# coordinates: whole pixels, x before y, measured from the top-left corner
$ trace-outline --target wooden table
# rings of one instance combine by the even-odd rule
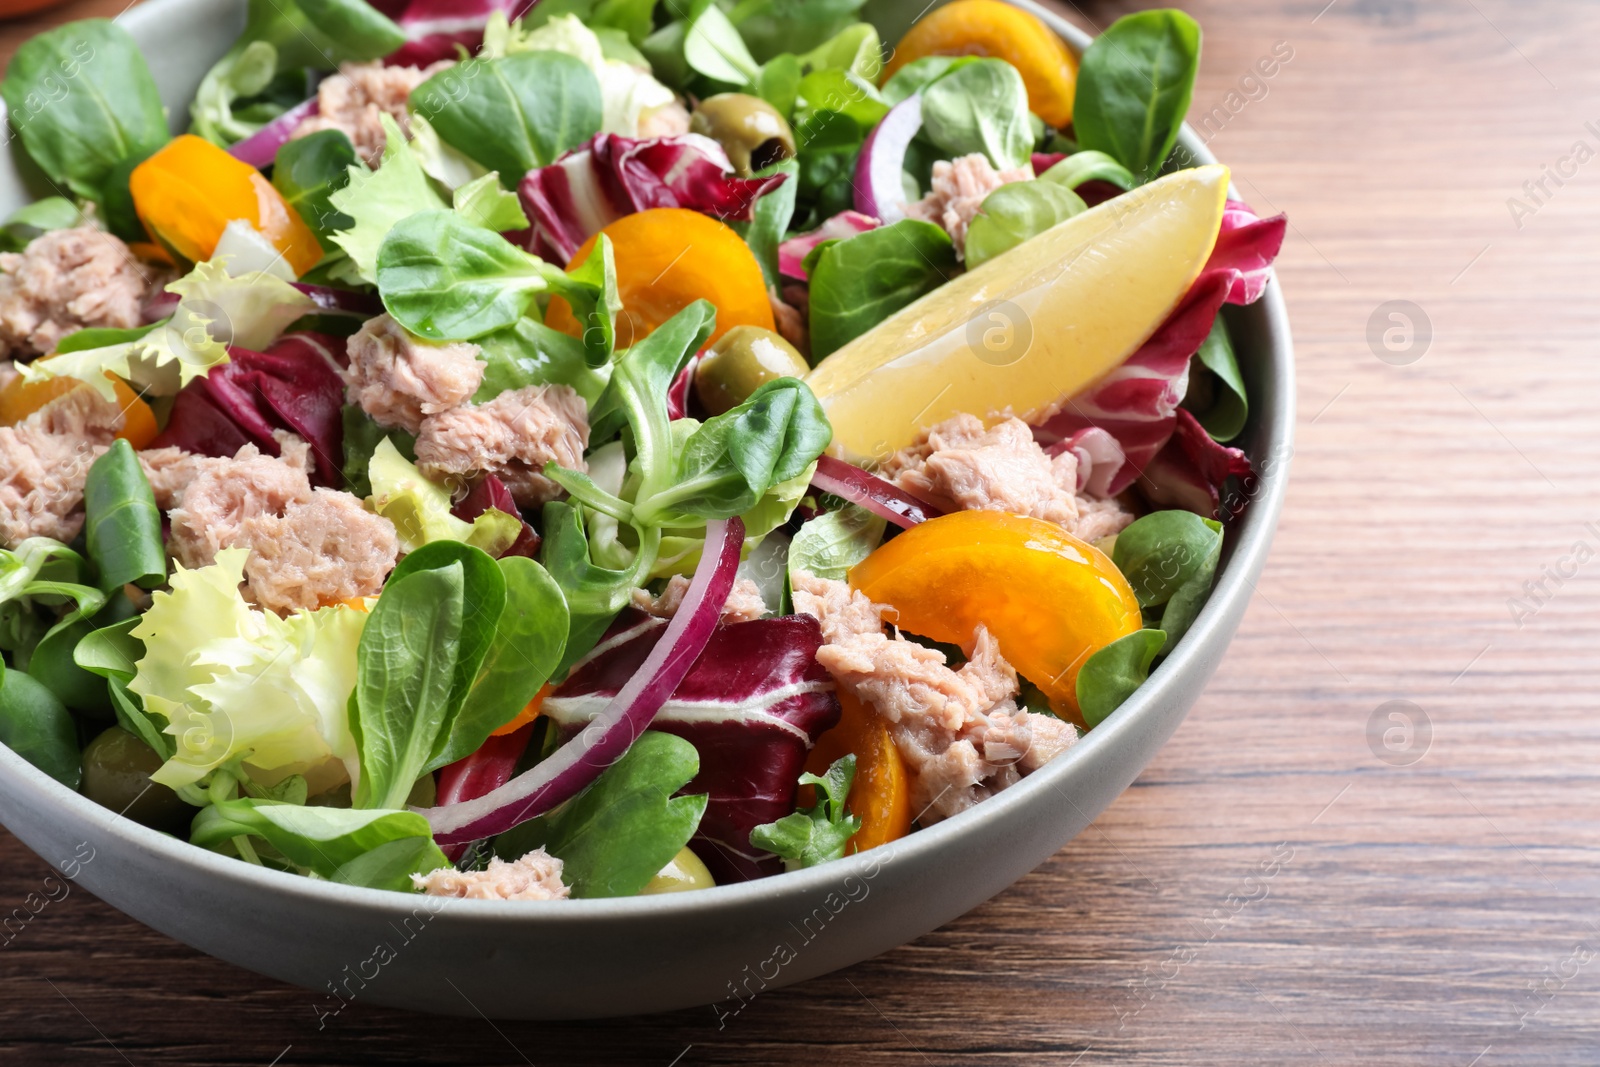
[[[414,1017],[355,1005],[319,1031],[313,996],[195,954],[78,891],[47,910],[0,957],[0,1062],[11,1064],[735,1064],[1380,1064],[1453,1066],[1600,1063],[1600,927],[1596,926],[1600,709],[1600,367],[1594,299],[1600,276],[1600,161],[1577,167],[1600,148],[1599,71],[1589,50],[1600,31],[1595,4],[1472,0],[1203,0],[1189,5],[1208,33],[1193,118],[1209,115],[1214,147],[1257,208],[1288,211],[1293,226],[1280,263],[1300,354],[1299,451],[1276,550],[1237,641],[1186,723],[1137,783],[1088,831],[1020,884],[949,926],[866,964],[761,998],[720,1032],[709,1009],[602,1024],[542,1025]],[[48,870],[9,837],[0,846],[0,902],[21,902]],[[1410,300],[1432,326],[1398,353],[1383,347],[1383,304]],[[1126,5],[1088,4],[1073,17],[1103,27]],[[1269,81],[1251,73],[1275,49],[1293,54]],[[83,0],[66,14],[113,13],[122,5]],[[7,54],[36,24],[0,30]]]

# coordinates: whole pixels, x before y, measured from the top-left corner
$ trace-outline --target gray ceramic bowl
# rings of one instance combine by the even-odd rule
[[[1266,558],[1284,494],[1293,432],[1294,372],[1288,320],[1275,282],[1262,300],[1230,318],[1253,407],[1242,443],[1263,473],[1232,532],[1215,590],[1192,630],[1130,702],[1063,757],[977,808],[882,848],[802,872],[684,895],[542,903],[446,901],[340,886],[253,867],[134,824],[64,788],[0,745],[0,821],[37,853],[109,903],[149,926],[226,961],[313,990],[315,1003],[332,1013],[347,999],[449,1014],[548,1019],[619,1015],[710,1004],[719,1015],[736,1011],[749,995],[851,965],[926,933],[998,893],[1060,849],[1126,788],[1175,729],[1209,678],[1232,638]],[[244,25],[244,0],[152,0],[121,15],[120,22],[143,44],[175,124],[183,121],[198,80]],[[13,141],[13,155],[0,157],[0,217],[37,193]],[[896,40],[923,4],[875,2],[870,11],[889,41]],[[1085,36],[1042,8],[1023,2],[1079,49]],[[1212,157],[1187,129],[1182,143],[1201,161]]]

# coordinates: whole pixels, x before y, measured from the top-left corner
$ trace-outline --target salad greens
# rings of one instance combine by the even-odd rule
[[[1144,182],[1154,177],[1170,153],[1189,106],[1199,61],[1202,34],[1196,21],[1179,10],[1163,9],[1136,13],[1119,19],[1084,50],[1073,117],[1079,148],[1105,152]]]
[[[169,140],[167,121],[154,80],[130,35],[111,21],[95,19],[65,25],[33,37],[19,48],[0,87],[10,122],[28,152],[50,180],[80,198],[101,204],[108,194],[107,183],[122,164],[140,161]]]
[[[495,850],[505,859],[515,859],[541,847],[563,861],[563,878],[571,887],[573,898],[635,895],[691,841],[709,802],[706,794],[678,795],[700,771],[700,757],[691,742],[668,733],[647,731],[587,789],[554,813],[524,823],[496,839]]]
[[[814,363],[940,285],[955,273],[958,265],[952,240],[943,229],[929,222],[907,219],[839,241],[823,241],[808,255],[804,266],[810,276],[811,356]]]
[[[750,835],[751,845],[782,857],[788,870],[796,870],[843,857],[850,838],[861,829],[862,819],[847,812],[846,803],[856,772],[856,756],[848,754],[833,762],[822,777],[808,772],[800,776],[799,785],[816,787],[818,800],[811,808],[800,808],[776,821],[755,828]]]
[[[921,56],[883,79],[886,45],[855,0],[544,0],[514,20],[493,4],[439,26],[434,12],[357,0],[250,0],[243,34],[202,81],[189,113],[193,139],[175,143],[243,183],[183,217],[195,249],[156,223],[130,175],[171,140],[155,81],[129,35],[103,19],[56,28],[23,45],[0,87],[14,131],[57,192],[0,222],[0,252],[61,229],[106,228],[143,257],[157,246],[195,256],[135,317],[73,320],[50,351],[10,350],[23,385],[85,383],[135,417],[78,446],[83,475],[50,538],[7,532],[0,568],[0,744],[97,800],[93,752],[137,750],[195,844],[275,869],[407,893],[440,867],[470,878],[488,858],[555,863],[572,897],[632,896],[675,861],[726,882],[837,860],[882,806],[848,799],[886,786],[869,750],[842,755],[820,775],[797,772],[841,714],[820,620],[792,612],[811,578],[842,582],[890,540],[941,514],[909,486],[824,455],[835,432],[804,371],[958,275],[1163,172],[1192,94],[1201,33],[1185,14],[1151,10],[1119,20],[1083,55],[1071,130],[1051,129],[1029,109],[1030,72],[988,55]],[[1219,444],[1244,432],[1249,402],[1224,321],[1193,299],[1128,364],[1172,383],[1189,368],[1184,408],[1130,412],[1168,435],[1145,447],[1092,424],[1041,425],[1030,463],[1070,449],[1080,479],[1058,489],[1105,499],[1153,471],[1196,509],[1248,460]],[[1195,623],[1221,561],[1222,525],[1175,509],[1148,513],[1101,542],[1136,595],[1144,627],[1089,654],[1075,680],[1078,708],[1091,728],[1116,710]],[[645,239],[612,222],[657,208],[700,212],[731,229],[731,259],[641,279]],[[1231,201],[1200,291],[1240,304],[1258,296],[1277,248],[1270,223]],[[417,89],[349,121],[318,86],[342,64],[378,61],[424,69]],[[546,400],[551,449],[489,402],[522,389]],[[212,472],[254,465],[208,502],[171,461]],[[1025,685],[1018,724],[1047,731],[1045,690]],[[375,343],[361,325],[382,310],[398,324]],[[475,462],[445,476],[437,453],[452,446]],[[268,578],[297,586],[292,610],[265,593]],[[981,200],[948,186],[971,171],[989,192]],[[291,136],[324,103],[322,131]],[[465,429],[424,421],[450,411]],[[285,429],[311,447],[300,463]],[[382,159],[361,157],[382,131]],[[220,177],[192,174],[197,195]]]

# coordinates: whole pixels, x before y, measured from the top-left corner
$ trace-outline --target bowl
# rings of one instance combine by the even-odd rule
[[[1294,375],[1288,318],[1275,280],[1258,303],[1229,312],[1239,359],[1251,396],[1251,419],[1240,442],[1262,472],[1242,496],[1213,592],[1190,632],[1130,700],[1070,751],[1014,786],[966,812],[886,846],[831,863],[754,882],[674,895],[532,903],[425,898],[331,884],[248,865],[130,822],[60,785],[0,745],[0,821],[42,858],[127,915],[206,953],[309,990],[318,1015],[334,1014],[352,1000],[431,1012],[499,1018],[564,1019],[622,1015],[706,1005],[724,1022],[755,994],[857,963],[933,930],[1000,892],[1063,847],[1128,786],[1177,727],[1218,664],[1247,606],[1279,516],[1292,452]],[[163,54],[151,68],[177,127],[203,73],[226,50],[245,22],[244,0],[151,0],[118,18],[151,55]],[[14,141],[0,163],[0,215],[46,190]],[[891,42],[924,9],[920,2],[875,2],[869,11]],[[1087,36],[1043,8],[1020,1],[1080,50]],[[1186,127],[1181,143],[1200,161],[1212,161],[1203,144]]]

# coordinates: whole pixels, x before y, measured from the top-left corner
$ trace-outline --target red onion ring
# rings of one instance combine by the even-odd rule
[[[599,715],[580,733],[546,759],[500,787],[477,799],[418,810],[428,821],[440,846],[460,844],[500,834],[523,822],[546,813],[577,794],[620,758],[648,726],[703,652],[731,591],[744,538],[744,525],[738,517],[708,522],[703,553],[680,607],[644,663]]]
[[[236,158],[258,169],[263,169],[273,163],[279,149],[290,140],[294,129],[306,118],[319,113],[318,97],[313,97],[295,106],[267,124],[254,134],[232,145],[227,151]]]
[[[902,528],[908,529],[922,522],[943,515],[941,510],[865,470],[831,456],[822,455],[811,480],[812,487],[850,501]]]

